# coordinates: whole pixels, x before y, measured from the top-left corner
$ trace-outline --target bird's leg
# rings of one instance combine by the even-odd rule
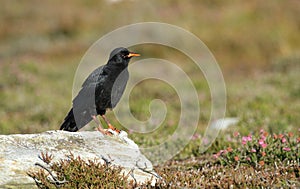
[[[112,125],[111,124],[109,120],[107,119],[105,115],[101,115],[101,116],[107,124],[109,128],[110,129],[117,132],[118,133],[122,132],[116,128]]]
[[[98,125],[97,130],[103,134],[106,135],[106,132],[102,127],[100,122],[94,114],[92,117],[96,124]]]

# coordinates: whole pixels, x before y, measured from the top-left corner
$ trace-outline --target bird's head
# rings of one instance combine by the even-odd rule
[[[121,65],[128,66],[129,61],[132,57],[136,56],[140,56],[140,54],[132,52],[131,52],[127,49],[123,47],[121,47],[114,49],[110,54],[110,55],[108,63],[111,64],[117,64]]]

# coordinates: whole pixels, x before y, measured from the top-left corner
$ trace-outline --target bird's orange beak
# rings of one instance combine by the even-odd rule
[[[132,57],[136,57],[141,55],[140,54],[132,52],[130,52],[127,56],[128,58]]]

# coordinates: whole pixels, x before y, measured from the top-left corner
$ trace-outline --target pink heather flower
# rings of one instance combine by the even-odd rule
[[[286,151],[291,151],[291,149],[287,147],[284,147],[283,150]]]
[[[257,150],[253,148],[252,147],[251,152],[255,153],[256,151]]]
[[[232,140],[231,136],[227,136],[227,141],[231,142]]]
[[[281,143],[285,143],[287,141],[285,137],[283,137],[281,141],[283,142]]]
[[[252,136],[250,135],[246,136],[243,136],[242,139],[242,144],[246,145],[245,144],[249,141],[252,141]]]
[[[197,140],[199,138],[199,134],[195,133],[192,137],[192,140]]]
[[[262,135],[261,134],[261,138],[264,142],[266,140],[266,136]]]
[[[265,140],[268,135],[268,132],[267,132],[262,129],[260,131],[260,135],[263,140]]]
[[[261,166],[265,166],[263,165],[265,164],[263,160],[259,161],[259,163]]]
[[[250,133],[247,138],[248,141],[252,141],[252,135]]]
[[[279,134],[278,137],[280,139],[281,139],[285,136],[283,134]]]
[[[212,156],[216,159],[219,158],[219,153],[215,154]]]
[[[234,138],[235,137],[237,137],[241,134],[240,133],[236,131],[236,132],[233,133]]]
[[[247,137],[243,136],[245,137],[242,137],[242,143],[244,146],[247,142]]]
[[[203,136],[202,143],[205,145],[207,145],[209,142],[208,138],[204,137]]]
[[[234,157],[235,161],[239,161],[239,157],[237,156]]]
[[[258,143],[261,145],[265,143],[264,142],[261,138]]]
[[[288,135],[289,137],[293,137],[295,135],[291,132],[289,132]]]
[[[260,129],[260,133],[263,134],[264,133],[264,129]]]
[[[247,157],[246,160],[249,161],[252,159],[249,157]]]
[[[262,148],[266,148],[267,146],[266,142],[265,144],[264,142],[261,146]]]
[[[230,147],[229,146],[226,150],[228,151],[226,152],[232,152],[234,150]]]
[[[263,141],[265,140],[260,139],[259,142],[259,146],[260,144],[262,148],[266,148],[267,146],[267,144]]]
[[[226,154],[227,152],[227,150],[220,150],[220,152],[218,153],[222,154]]]

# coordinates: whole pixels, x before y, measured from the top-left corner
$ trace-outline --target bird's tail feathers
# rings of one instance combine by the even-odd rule
[[[67,116],[65,117],[64,121],[61,126],[60,129],[60,130],[71,131],[69,132],[74,132],[78,131],[78,126],[77,128],[73,112],[73,107],[69,112]]]

